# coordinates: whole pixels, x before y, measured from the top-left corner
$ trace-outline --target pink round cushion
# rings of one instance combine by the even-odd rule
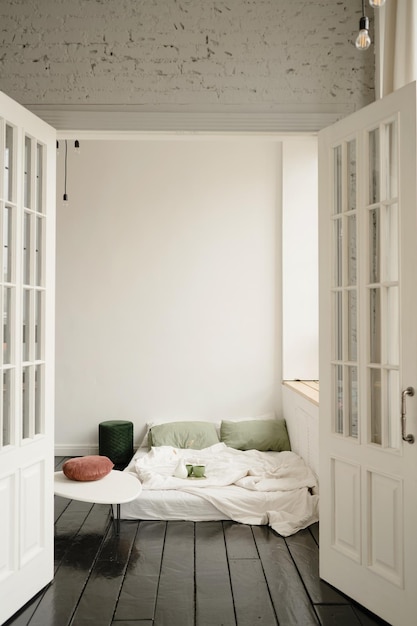
[[[62,471],[67,478],[78,481],[94,481],[100,479],[109,474],[114,466],[113,462],[108,457],[99,455],[88,455],[90,456],[79,457],[68,460],[62,465]]]

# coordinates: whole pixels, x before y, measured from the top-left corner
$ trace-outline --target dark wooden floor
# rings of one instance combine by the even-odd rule
[[[55,508],[55,580],[8,622],[6,626],[67,626],[252,626],[256,625],[267,626],[373,626],[385,624],[318,578],[318,529],[316,525],[285,539],[267,527],[250,526],[231,522],[202,522],[122,521],[120,535],[116,538],[108,506],[88,504],[56,497]],[[64,459],[58,458],[57,470]]]

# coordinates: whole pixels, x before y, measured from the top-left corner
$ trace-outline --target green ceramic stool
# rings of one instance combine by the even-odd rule
[[[99,454],[108,457],[116,465],[127,465],[133,456],[133,423],[129,421],[117,420],[103,421],[99,425]]]

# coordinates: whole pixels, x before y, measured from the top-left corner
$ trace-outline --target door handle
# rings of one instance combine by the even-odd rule
[[[402,439],[412,445],[415,441],[415,437],[411,434],[406,435],[406,397],[409,396],[413,397],[415,392],[413,387],[408,387],[402,391],[401,396],[401,417]]]

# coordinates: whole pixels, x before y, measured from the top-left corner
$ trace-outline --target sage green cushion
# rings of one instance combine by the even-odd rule
[[[276,419],[272,420],[257,420],[241,421],[237,422],[233,421],[222,421],[220,431],[220,440],[230,447],[241,450],[248,450],[255,449],[261,451],[289,451],[291,448],[285,421],[284,419]]]
[[[171,446],[179,448],[202,449],[218,443],[220,443],[215,424],[208,422],[191,421],[189,422],[185,421],[183,422],[173,422],[157,425],[150,428],[148,435],[148,442],[149,446]]]

